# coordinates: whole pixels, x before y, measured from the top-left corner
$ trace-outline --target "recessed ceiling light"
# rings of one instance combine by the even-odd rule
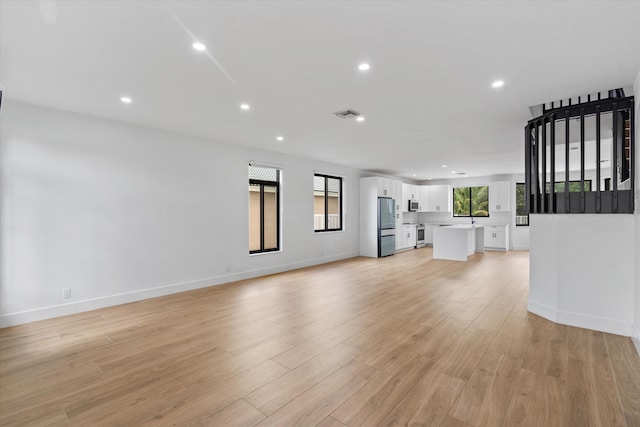
[[[358,69],[361,71],[366,71],[370,69],[370,64],[366,63],[361,63],[360,65],[359,63]]]
[[[192,46],[195,50],[200,51],[204,51],[206,50],[206,46],[202,43],[198,42],[196,42],[192,44]]]
[[[413,178],[414,177],[418,176],[416,174],[412,174]]]
[[[281,141],[280,142],[284,140],[283,136],[278,136],[276,137],[277,141]]]
[[[244,103],[240,105],[240,108],[243,110],[249,110],[250,108],[249,104]]]
[[[457,172],[453,170],[450,172],[455,174]]]
[[[427,180],[432,180],[432,178],[430,177],[428,177]]]
[[[362,116],[359,116],[355,119],[359,122],[362,122],[366,119]]]
[[[503,86],[505,81],[499,80],[492,82],[492,87],[495,88],[499,88]]]
[[[130,97],[124,96],[120,98],[121,102],[126,103],[124,104],[129,104],[133,101],[132,100]]]
[[[445,164],[443,164],[442,167],[445,168],[448,166]]]

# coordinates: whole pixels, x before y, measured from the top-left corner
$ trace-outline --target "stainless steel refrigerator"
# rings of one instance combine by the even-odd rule
[[[382,257],[392,255],[395,253],[395,201],[391,198],[380,197],[378,200],[378,257]]]

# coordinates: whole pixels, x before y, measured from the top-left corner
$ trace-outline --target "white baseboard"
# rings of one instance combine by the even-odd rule
[[[189,282],[168,285],[94,298],[76,302],[45,307],[0,315],[0,328],[8,327],[47,319],[89,311],[101,308],[143,300],[218,285],[297,269],[341,260],[359,256],[358,251],[300,261],[292,263],[228,274]]]
[[[637,328],[639,327],[635,325],[632,329],[632,333],[631,338],[634,345],[639,355],[640,355],[640,329]]]
[[[556,310],[555,308],[529,300],[528,305],[528,310],[532,313],[538,315],[556,323],[583,328],[625,336],[631,336],[633,325],[631,322],[625,322],[620,320],[601,317],[585,314]]]

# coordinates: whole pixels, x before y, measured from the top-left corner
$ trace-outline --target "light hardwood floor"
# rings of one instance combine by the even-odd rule
[[[0,330],[0,425],[95,425],[338,426],[414,425],[427,426],[640,426],[640,360],[629,338],[555,324],[527,312],[528,252],[491,252],[473,257],[469,263],[432,260],[429,247],[381,259],[359,258]]]

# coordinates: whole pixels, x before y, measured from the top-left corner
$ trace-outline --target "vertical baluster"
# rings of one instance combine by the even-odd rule
[[[531,142],[531,126],[528,124],[525,128],[525,209],[528,214],[532,213],[531,208],[531,178],[532,180],[531,171],[531,149],[532,151]]]
[[[534,189],[535,193],[534,200],[534,213],[540,213],[540,197],[539,174],[539,139],[538,124],[537,122],[533,125],[534,135],[533,133],[534,144],[532,152],[534,157],[534,171],[531,175],[535,178],[534,183]]]
[[[567,110],[565,120],[565,183],[564,187],[565,207],[565,212],[568,213],[570,212],[570,198],[569,193],[570,171],[569,161],[570,149],[569,142],[570,144],[570,114]]]
[[[635,125],[634,123],[635,119],[634,112],[634,104],[632,101],[629,110],[630,130],[630,151],[629,155],[630,169],[629,175],[630,183],[630,212],[633,212],[634,207],[635,185],[635,140],[634,129]]]
[[[542,141],[540,147],[541,158],[542,160],[541,166],[542,184],[541,188],[542,194],[541,205],[542,203],[542,212],[547,214],[548,210],[548,206],[546,196],[547,193],[546,188],[547,177],[546,174],[546,148],[547,142],[546,133],[546,117],[541,121]]]
[[[580,109],[580,179],[581,183],[580,200],[580,212],[583,213],[585,212],[585,187],[584,183],[585,177],[585,146],[584,123],[584,109]]]
[[[601,213],[601,117],[600,106],[596,106],[596,213]]]
[[[612,185],[612,212],[617,213],[618,209],[618,115],[617,104],[615,101],[612,105],[612,109],[613,127],[612,132],[613,150],[611,163]]]
[[[555,114],[552,114],[550,124],[550,185],[551,189],[550,194],[550,205],[551,213],[556,213],[555,186],[555,151],[556,147],[555,142]]]

